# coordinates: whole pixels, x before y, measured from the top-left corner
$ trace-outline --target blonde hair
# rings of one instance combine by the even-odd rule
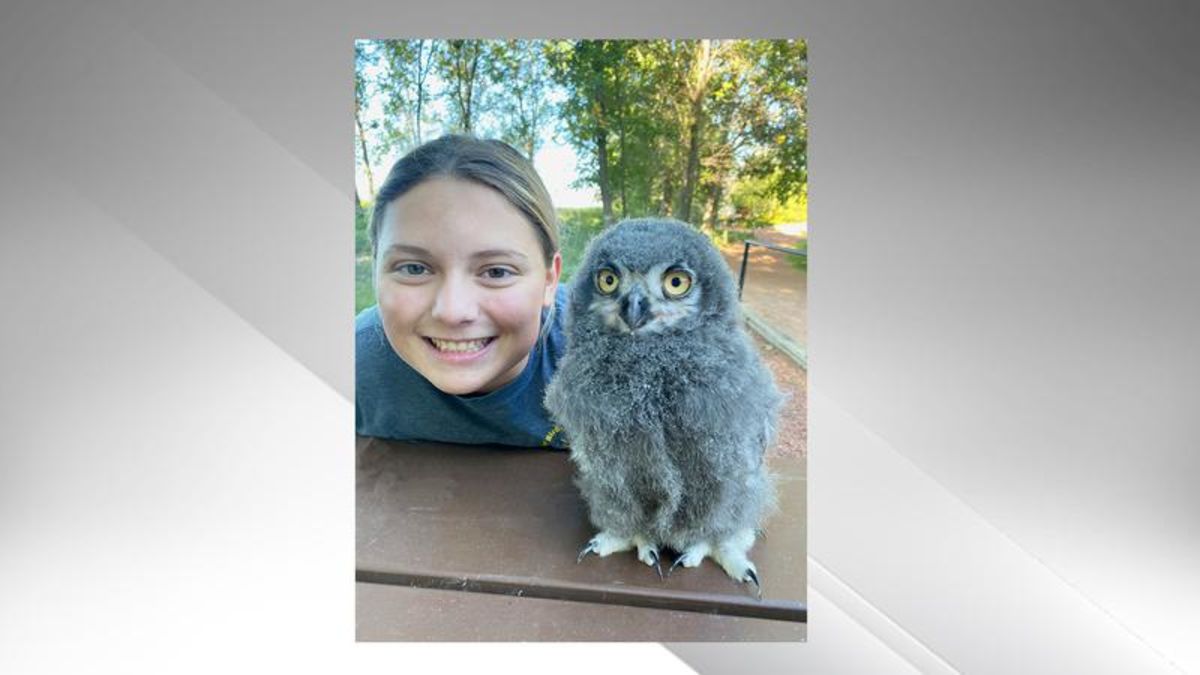
[[[526,217],[538,236],[545,262],[548,267],[559,248],[557,215],[548,192],[531,162],[509,145],[499,140],[486,140],[467,135],[449,134],[424,144],[411,151],[395,163],[376,196],[369,231],[372,255],[377,255],[378,238],[387,206],[423,181],[439,177],[451,177],[470,181],[494,189]]]
[[[495,190],[524,215],[536,232],[547,270],[551,267],[559,246],[558,218],[549,194],[531,162],[513,148],[502,141],[458,134],[449,134],[428,142],[410,151],[394,164],[376,195],[369,230],[372,258],[377,258],[379,235],[388,205],[424,181],[444,177],[467,180]],[[554,317],[556,302],[552,301],[540,334],[544,337]]]

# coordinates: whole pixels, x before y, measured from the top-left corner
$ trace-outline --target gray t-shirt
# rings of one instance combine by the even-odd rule
[[[566,448],[564,433],[550,419],[542,403],[545,389],[565,348],[562,322],[566,296],[565,285],[559,285],[553,323],[544,338],[535,345],[524,369],[516,379],[497,390],[482,395],[463,397],[446,394],[437,389],[401,359],[390,346],[383,331],[377,306],[365,309],[356,318],[356,430],[359,435],[402,440],[421,440],[468,444],[496,444],[513,446]]]

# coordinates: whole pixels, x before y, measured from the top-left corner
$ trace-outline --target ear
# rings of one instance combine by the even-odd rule
[[[561,253],[556,252],[546,273],[546,286],[543,301],[543,306],[549,308],[554,302],[558,283],[561,274],[562,260]]]

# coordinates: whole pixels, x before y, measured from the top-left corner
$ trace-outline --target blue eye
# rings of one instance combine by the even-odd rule
[[[484,272],[484,276],[491,280],[500,280],[507,279],[515,275],[513,271],[509,269],[501,267],[489,267]]]
[[[428,272],[428,267],[420,263],[404,263],[394,266],[394,271],[407,276],[419,276]]]

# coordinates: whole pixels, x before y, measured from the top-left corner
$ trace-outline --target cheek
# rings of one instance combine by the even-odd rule
[[[488,297],[482,304],[482,308],[496,327],[503,332],[528,339],[530,348],[540,329],[540,317],[542,309],[542,290],[538,288],[512,288]]]
[[[387,326],[398,329],[415,327],[424,309],[427,294],[423,288],[384,283],[380,285],[377,294],[377,301],[382,322]]]

